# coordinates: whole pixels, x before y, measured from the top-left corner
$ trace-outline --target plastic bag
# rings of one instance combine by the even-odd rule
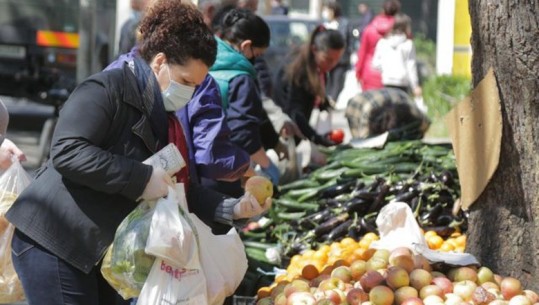
[[[198,264],[198,268],[187,268],[175,265],[160,258],[156,259],[145,284],[136,303],[138,305],[160,305],[164,304],[187,305],[207,305],[206,288],[206,279],[200,267],[197,254],[189,264],[193,266]],[[198,254],[198,246],[196,246],[196,251]]]
[[[190,267],[189,262],[193,260],[197,248],[194,234],[188,221],[189,221],[184,214],[187,209],[185,194],[183,184],[176,184],[175,188],[169,187],[169,191],[167,197],[158,201],[153,214],[150,230],[145,249],[146,253],[163,259],[171,263],[176,266]]]
[[[248,262],[243,244],[236,230],[233,228],[225,235],[215,235],[211,232],[211,228],[206,225],[195,214],[190,214],[190,217],[195,226],[198,233],[200,245],[200,257],[202,266],[207,282],[207,288],[208,304],[213,305],[220,305],[224,303],[225,298],[232,295],[236,290],[244,277],[248,267]]]
[[[380,240],[371,242],[371,248],[392,250],[398,247],[409,247],[414,253],[423,255],[430,263],[437,263],[439,262],[457,266],[478,265],[480,264],[473,255],[466,253],[448,253],[432,250],[429,248],[425,239],[409,205],[403,202],[391,202],[380,210],[376,222],[380,235]]]
[[[191,217],[194,214],[188,215],[183,184],[176,184],[175,188],[169,188],[168,198],[159,200],[152,218],[152,223],[147,243],[146,252],[155,255],[157,258],[143,287],[136,305],[180,304],[187,305],[203,305],[208,304],[206,278],[201,266],[199,249],[200,245],[199,235]]]
[[[19,279],[13,267],[11,257],[11,241],[15,227],[6,220],[4,215],[14,202],[17,197],[31,182],[31,177],[24,169],[18,160],[14,159],[12,165],[4,172],[0,178],[0,304],[6,304],[21,301],[25,299],[23,289]]]
[[[151,202],[143,201],[124,219],[117,229],[113,243],[109,248],[103,260],[101,268],[101,272],[103,276],[112,287],[125,299],[133,298],[138,296],[153,265],[155,258],[145,253],[145,249],[150,229],[153,214],[155,210],[156,201]]]

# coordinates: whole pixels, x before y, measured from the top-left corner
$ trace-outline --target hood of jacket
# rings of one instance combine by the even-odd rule
[[[381,14],[383,15],[378,15],[373,19],[371,23],[372,25],[381,36],[383,36],[390,32],[393,26],[394,22],[394,17],[392,16],[385,15]]]
[[[245,56],[236,50],[229,44],[216,36],[217,44],[217,56],[216,60],[214,64],[210,69],[210,71],[240,71],[249,74],[251,77],[256,78],[256,72],[254,67]]]
[[[389,45],[390,46],[395,49],[396,48],[407,40],[407,36],[404,34],[391,34],[393,35],[389,35],[385,38]]]

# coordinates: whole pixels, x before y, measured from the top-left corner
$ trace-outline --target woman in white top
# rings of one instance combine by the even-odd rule
[[[395,14],[395,21],[392,29],[384,38],[380,39],[376,46],[373,61],[373,67],[381,71],[382,82],[385,87],[399,88],[409,93],[411,92],[418,98],[422,95],[422,90],[419,85],[416,60],[415,48],[411,39],[411,21],[410,17],[402,13]]]

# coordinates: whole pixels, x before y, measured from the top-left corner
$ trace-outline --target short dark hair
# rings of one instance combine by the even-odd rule
[[[191,59],[199,59],[209,67],[215,62],[217,51],[217,44],[213,35],[204,22],[202,15],[195,6],[189,3],[184,3],[180,0],[158,0],[151,5],[141,22],[140,29],[141,36],[139,52],[143,59],[149,62],[156,54],[161,52],[165,54],[168,61],[174,64],[184,64]]]
[[[265,21],[251,11],[246,9],[232,9],[225,15],[221,24],[221,38],[235,44],[240,43],[245,40],[251,40],[253,47],[268,47],[270,42],[270,31],[269,27]]]
[[[401,4],[399,0],[386,0],[383,4],[383,8],[384,14],[389,16],[393,16],[399,12],[400,12],[401,6]]]
[[[342,15],[342,10],[341,6],[337,1],[333,0],[329,0],[326,4],[327,7],[332,10],[335,18],[343,16]]]

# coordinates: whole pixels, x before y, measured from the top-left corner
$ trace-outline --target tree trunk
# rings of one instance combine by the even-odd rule
[[[481,263],[500,275],[516,277],[521,280],[525,288],[539,291],[539,40],[539,0],[468,0],[472,24],[472,47],[473,51],[472,68],[473,82],[476,86],[491,66],[495,71],[502,107],[503,129],[501,153],[499,166],[492,179],[477,201],[470,209],[467,251],[475,255]]]

